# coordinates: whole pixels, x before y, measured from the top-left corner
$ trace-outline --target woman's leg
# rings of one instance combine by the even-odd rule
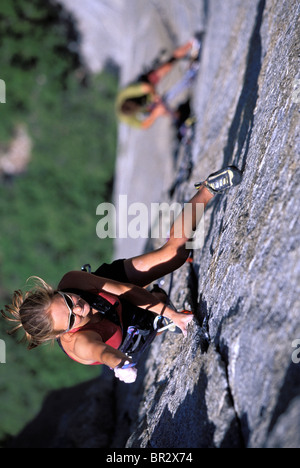
[[[162,247],[154,251],[131,259],[125,260],[124,266],[129,282],[136,284],[140,286],[144,286],[173,271],[180,267],[187,259],[189,251],[186,247],[186,244],[194,234],[197,227],[200,221],[204,210],[198,210],[197,207],[201,203],[205,209],[208,202],[213,198],[214,194],[220,193],[229,188],[237,185],[241,183],[243,174],[239,169],[233,166],[228,166],[210,175],[206,180],[194,185],[199,189],[196,194],[184,208],[173,224],[168,242]]]
[[[177,60],[181,59],[186,56],[193,46],[193,40],[190,40],[190,41],[174,50],[174,51],[171,58],[165,63],[161,65],[156,69],[148,73],[147,77],[148,77],[149,82],[155,85],[167,74],[168,74]]]
[[[201,219],[203,211],[196,208],[202,203],[205,209],[208,202],[213,198],[213,194],[203,185],[185,207],[180,214],[175,220],[171,228],[170,237],[166,244],[157,250],[129,259],[125,260],[124,266],[129,282],[141,286],[145,286],[163,276],[170,273],[183,265],[189,255],[189,251],[186,247],[186,244],[190,239],[194,233]]]

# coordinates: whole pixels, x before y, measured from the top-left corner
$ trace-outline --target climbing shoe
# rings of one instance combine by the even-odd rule
[[[242,172],[234,166],[228,166],[212,174],[203,182],[194,185],[197,190],[202,186],[205,186],[212,194],[216,194],[221,192],[233,186],[237,185],[241,182],[242,178]]]

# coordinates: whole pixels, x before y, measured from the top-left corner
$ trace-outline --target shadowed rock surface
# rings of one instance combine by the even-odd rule
[[[166,45],[170,50],[184,41],[195,31],[204,29],[205,35],[200,72],[193,89],[192,106],[197,118],[193,143],[175,148],[173,130],[168,121],[160,121],[146,133],[121,128],[115,194],[129,194],[129,201],[187,201],[193,193],[193,184],[224,165],[234,164],[244,171],[243,183],[225,194],[214,198],[205,214],[203,248],[194,251],[194,260],[174,273],[171,297],[177,307],[189,306],[195,311],[195,321],[190,325],[187,339],[170,333],[157,337],[141,366],[137,383],[130,385],[116,383],[109,374],[83,386],[74,404],[59,411],[51,432],[44,412],[13,442],[14,446],[42,446],[46,439],[48,447],[149,447],[153,448],[232,447],[300,447],[300,367],[295,340],[300,340],[299,308],[299,198],[300,194],[299,159],[299,121],[300,101],[297,85],[299,81],[299,5],[298,1],[262,0],[158,1],[148,2],[129,0],[126,19],[126,44],[122,45],[126,60],[122,60],[111,51],[112,57],[121,66],[121,85],[130,80]],[[121,256],[136,254],[133,241],[118,243],[115,251]],[[79,17],[78,2],[65,0]],[[87,1],[83,3],[87,8],[103,2]],[[122,6],[122,2],[110,1],[110,5]],[[129,27],[129,21],[136,23],[136,29]],[[178,159],[172,157],[176,148]],[[172,187],[172,198],[167,190]],[[167,289],[169,277],[164,280]]]

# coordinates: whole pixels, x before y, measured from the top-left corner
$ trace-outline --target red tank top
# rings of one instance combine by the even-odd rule
[[[82,331],[90,330],[94,331],[100,335],[104,343],[114,348],[114,349],[118,349],[122,342],[122,328],[109,320],[104,318],[98,322],[92,323],[88,323],[84,326],[73,329],[67,333],[73,334]],[[122,307],[119,300],[117,296],[102,292],[98,294],[112,304],[116,305],[116,309],[122,325]],[[103,363],[96,361],[89,365],[100,365]],[[64,350],[67,355],[72,359],[77,362],[73,357],[72,357]]]

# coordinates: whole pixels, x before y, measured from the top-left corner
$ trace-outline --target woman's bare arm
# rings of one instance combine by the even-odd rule
[[[71,352],[70,357],[75,357],[78,362],[87,365],[93,364],[95,362],[100,362],[108,366],[113,369],[116,377],[126,383],[132,383],[136,380],[137,374],[137,370],[132,361],[129,357],[119,351],[104,343],[103,342],[98,334],[92,331],[80,331],[76,333]],[[133,364],[128,367],[127,364]],[[122,366],[126,364],[125,368]]]
[[[114,368],[122,363],[129,358],[120,351],[104,343],[98,333],[90,330],[86,331],[80,331],[75,334],[71,352],[73,354],[77,361],[83,364],[89,365],[95,362],[100,362],[112,368]]]
[[[187,332],[186,330],[188,323],[192,320],[192,316],[181,314],[176,312],[165,304],[161,302],[148,291],[138,286],[127,283],[121,283],[85,272],[73,271],[68,273],[63,277],[58,286],[58,289],[76,288],[87,291],[93,291],[98,292],[103,291],[120,297],[143,309],[148,310],[159,315],[162,314],[173,321],[182,331],[185,336]]]
[[[125,283],[120,283],[116,281],[100,277],[96,275],[90,273],[79,271],[70,271],[64,275],[59,284],[58,287],[59,290],[71,288],[75,288],[80,289],[84,291],[93,291],[96,293],[102,291],[119,296],[126,292],[131,287]]]

